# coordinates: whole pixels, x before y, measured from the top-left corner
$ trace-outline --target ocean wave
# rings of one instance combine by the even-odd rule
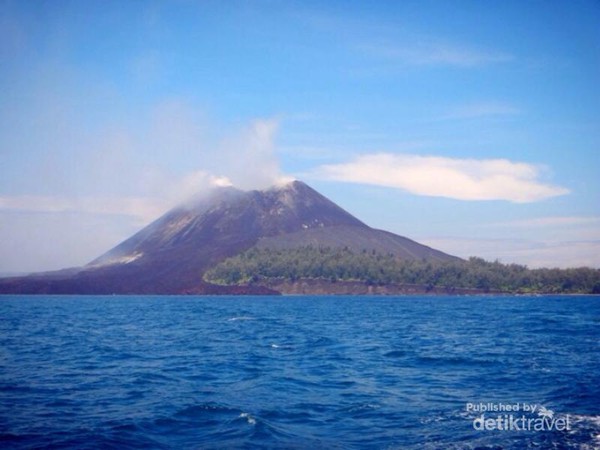
[[[548,448],[585,449],[600,448],[600,374],[598,370],[600,329],[590,326],[590,318],[600,316],[600,303],[574,297],[550,305],[542,299],[484,298],[312,298],[276,299],[259,297],[218,299],[198,297],[174,298],[113,298],[109,301],[41,296],[24,302],[17,297],[0,301],[0,347],[3,351],[0,381],[0,447],[18,449],[41,448],[332,448],[351,449],[374,448],[430,449],[437,448]],[[473,416],[464,411],[467,401],[542,402],[560,416],[569,414],[573,428],[568,432],[485,432],[473,430]],[[548,314],[569,323],[570,333],[557,332],[556,320],[544,320]]]

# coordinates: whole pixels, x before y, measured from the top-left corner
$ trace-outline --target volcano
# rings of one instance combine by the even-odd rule
[[[338,247],[392,253],[396,258],[438,261],[451,261],[457,258],[398,235],[370,227],[301,181],[294,181],[285,185],[263,190],[242,191],[231,187],[220,187],[176,207],[131,237],[83,267],[0,280],[0,293],[99,294],[258,294],[276,293],[266,287],[254,286],[219,286],[207,283],[202,278],[205,271],[227,258],[256,246],[281,249],[305,246]]]

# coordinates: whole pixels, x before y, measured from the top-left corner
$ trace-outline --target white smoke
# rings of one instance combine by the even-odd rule
[[[128,118],[122,122],[94,117],[94,105],[105,106],[103,99],[88,98],[89,104],[83,112],[74,100],[80,93],[71,94],[58,83],[54,91],[47,89],[47,85],[33,89],[28,103],[5,107],[15,112],[13,116],[0,116],[0,152],[6,156],[0,175],[0,272],[19,272],[49,270],[84,264],[129,236],[177,204],[219,186],[233,185],[241,189],[260,189],[277,183],[284,178],[278,162],[276,143],[279,121],[275,119],[254,119],[234,127],[212,122],[200,109],[180,100],[163,101],[135,119]],[[52,96],[36,94],[41,89],[41,93],[56,92]]]
[[[275,119],[257,119],[243,129],[237,135],[224,140],[219,147],[220,161],[219,160],[221,174],[229,179],[234,186],[244,190],[265,188],[275,184],[283,177],[275,152],[275,138],[280,123]]]

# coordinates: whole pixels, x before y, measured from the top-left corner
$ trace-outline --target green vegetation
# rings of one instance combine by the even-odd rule
[[[207,272],[204,277],[206,281],[223,285],[258,284],[266,278],[295,280],[302,279],[323,279],[332,281],[349,280],[381,285],[390,284],[414,284],[429,287],[470,288],[511,293],[600,293],[600,270],[588,268],[564,269],[529,269],[525,266],[486,261],[480,258],[447,262],[407,261],[398,260],[392,254],[384,255],[372,251],[354,252],[347,248],[317,248],[308,246],[293,249],[281,250],[254,248],[224,261]]]

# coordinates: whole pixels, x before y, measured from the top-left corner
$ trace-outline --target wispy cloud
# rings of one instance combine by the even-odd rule
[[[442,42],[432,40],[430,41],[419,41],[400,44],[392,43],[372,43],[359,45],[358,49],[372,56],[398,62],[406,65],[427,66],[439,66],[474,67],[510,62],[515,58],[507,53],[492,50],[480,49],[466,45]]]
[[[488,101],[484,102],[478,102],[462,105],[451,110],[440,118],[443,120],[475,119],[485,117],[515,116],[522,113],[521,109],[516,106],[506,102]]]
[[[600,224],[600,217],[565,216],[553,216],[549,217],[542,217],[494,223],[490,226],[503,227],[535,228],[548,227],[563,227],[582,226],[596,224]]]
[[[308,14],[300,14],[299,17],[312,27],[322,32],[344,39],[347,44],[367,56],[413,66],[431,66],[476,67],[510,62],[515,59],[514,55],[504,51],[482,47],[472,43],[458,42],[450,37],[422,33],[411,29],[411,24],[405,24],[399,28],[398,22],[381,20],[372,21],[365,17],[355,18],[313,12]]]
[[[14,93],[8,96],[0,116],[0,150],[8,156],[0,170],[0,228],[6,245],[0,245],[0,259],[4,264],[0,270],[25,270],[54,269],[91,260],[174,206],[207,189],[214,180],[231,183],[241,188],[256,188],[275,183],[282,177],[275,145],[279,123],[277,119],[259,118],[235,125],[215,123],[206,116],[202,107],[178,98],[163,98],[142,109],[127,109],[124,98],[78,76],[71,76],[62,66],[37,73],[23,95]],[[74,231],[77,223],[94,225],[93,240],[88,233]],[[70,251],[64,251],[64,241],[55,236],[68,234]],[[57,258],[38,258],[42,248]],[[24,233],[24,222],[27,230],[35,229],[34,233]]]
[[[417,195],[443,197],[462,200],[503,200],[519,203],[533,202],[569,193],[567,188],[543,183],[539,179],[543,168],[534,165],[502,159],[455,159],[446,157],[380,153],[359,156],[350,162],[320,166],[314,173],[318,177],[331,180],[367,184],[401,189]]]
[[[15,196],[0,196],[0,211],[11,211],[45,213],[79,213],[109,215],[120,215],[131,216],[142,221],[147,221],[157,217],[160,213],[164,212],[166,205],[161,201],[156,199],[137,197],[80,197],[72,198],[57,196],[42,196],[19,195]]]
[[[226,176],[234,186],[245,189],[265,188],[277,183],[285,177],[281,170],[276,153],[275,141],[279,126],[279,120],[272,118],[267,119],[256,119],[237,133],[219,143],[213,159],[219,163],[212,172],[219,175]]]
[[[492,239],[481,238],[475,239],[456,237],[439,237],[437,238],[421,239],[420,242],[433,247],[461,257],[478,256],[488,260],[499,260],[504,263],[511,263],[524,264],[532,268],[549,267],[569,268],[586,266],[591,267],[600,267],[600,240],[595,239],[587,240],[562,240]]]
[[[121,196],[115,197],[103,196],[26,195],[0,196],[0,212],[51,213],[70,213],[115,216],[127,216],[133,219],[141,226],[157,218],[168,209],[184,201],[193,196],[197,196],[219,186],[232,186],[230,179],[223,176],[217,177],[203,171],[195,171],[181,178],[177,183],[164,186],[163,196]]]

